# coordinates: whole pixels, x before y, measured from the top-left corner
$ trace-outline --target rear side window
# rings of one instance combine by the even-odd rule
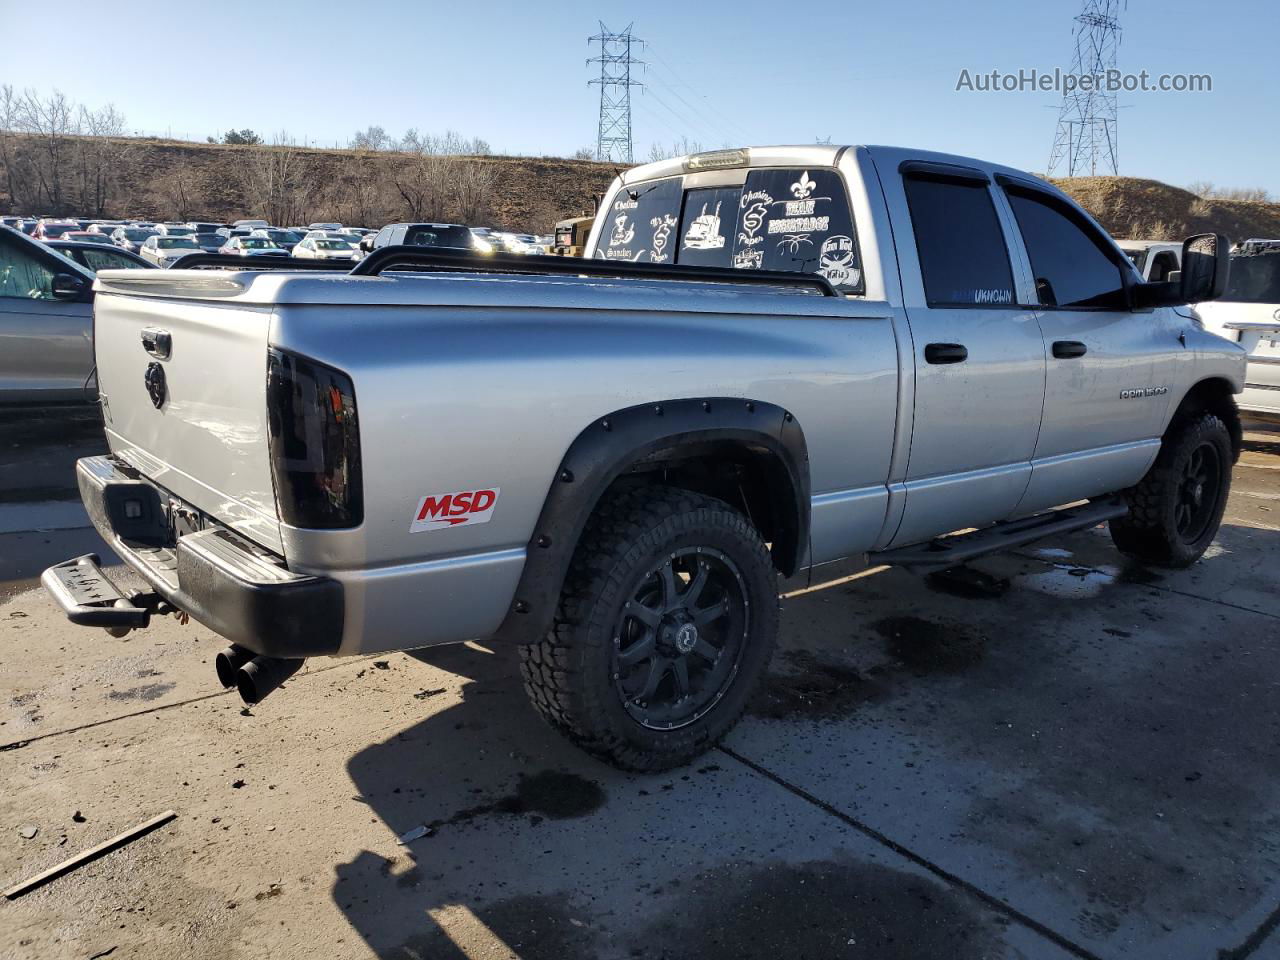
[[[672,263],[678,242],[677,230],[681,199],[681,178],[671,178],[619,190],[605,215],[605,222],[596,255],[605,259],[635,262]]]
[[[960,306],[964,307],[1012,305],[1015,300],[1012,273],[1004,238],[987,184],[908,176],[904,182],[928,305],[932,307]]]
[[[443,226],[438,228],[428,227],[415,227],[408,230],[404,242],[408,245],[414,245],[468,249],[472,246],[472,235],[467,228],[459,226]]]
[[[77,257],[83,265],[94,271],[106,269],[129,269],[142,268],[143,265],[130,258],[118,255],[108,250],[87,249],[87,250],[76,251]]]
[[[1009,189],[1007,193],[1030,258],[1039,302],[1042,306],[1111,308],[1122,307],[1125,302],[1124,288],[1119,266],[1107,251],[1107,243],[1095,229],[1071,216],[1052,198],[1038,196],[1034,192]]]

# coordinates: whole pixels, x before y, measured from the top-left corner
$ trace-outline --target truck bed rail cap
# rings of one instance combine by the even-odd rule
[[[230,302],[246,306],[309,305],[373,306],[441,306],[618,311],[717,312],[809,316],[889,316],[888,305],[854,298],[826,297],[798,288],[677,280],[441,272],[388,273],[378,277],[355,277],[343,274],[231,271],[165,271],[166,277],[139,279],[137,270],[100,271],[95,287],[102,295]]]

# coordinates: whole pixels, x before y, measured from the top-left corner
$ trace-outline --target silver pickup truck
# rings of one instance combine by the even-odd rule
[[[80,491],[97,530],[150,588],[126,596],[87,555],[48,569],[43,581],[73,622],[125,632],[162,613],[187,613],[232,642],[217,658],[219,679],[256,703],[312,656],[358,654],[477,639],[520,644],[526,687],[538,712],[586,749],[626,769],[658,769],[682,763],[714,743],[737,720],[770,658],[778,625],[776,577],[846,558],[929,569],[1108,520],[1118,548],[1149,563],[1183,566],[1199,558],[1219,527],[1241,434],[1233,396],[1242,389],[1245,353],[1203,330],[1179,304],[1213,299],[1226,284],[1226,238],[1209,234],[1188,240],[1178,280],[1144,284],[1118,246],[1072,200],[1034,176],[975,160],[888,147],[818,147],[725,150],[642,166],[618,177],[605,197],[584,259],[488,257],[388,246],[346,274],[263,269],[100,272],[96,285],[96,358],[110,455],[78,463]]]

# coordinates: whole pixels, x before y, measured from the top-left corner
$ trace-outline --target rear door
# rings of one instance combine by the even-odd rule
[[[1018,512],[1029,512],[1123,489],[1139,481],[1155,454],[1171,398],[1170,387],[1179,382],[1177,363],[1193,359],[1179,337],[1182,322],[1167,308],[1132,312],[1127,305],[1126,285],[1139,281],[1131,263],[1100,229],[1070,202],[1030,181],[1001,176],[1001,185],[1013,213],[1034,281],[1035,306],[1044,336],[1047,368],[1044,414],[1034,457],[1031,482]]]
[[[91,400],[93,354],[91,293],[86,290],[91,278],[78,267],[29,240],[6,230],[0,232],[0,402],[58,402]],[[72,273],[85,279],[86,299],[77,301],[56,299],[53,295],[53,277],[59,273]]]
[[[910,544],[962,527],[988,524],[1010,516],[1023,494],[1031,473],[1030,462],[1040,425],[1045,369],[1043,342],[1034,310],[1019,304],[1015,269],[988,174],[978,169],[911,159],[898,151],[873,150],[891,216],[915,363],[915,409],[905,487],[905,510],[892,545]]]

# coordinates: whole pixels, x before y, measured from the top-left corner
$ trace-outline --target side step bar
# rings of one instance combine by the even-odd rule
[[[1089,528],[1105,521],[1123,516],[1128,512],[1128,506],[1121,498],[1111,498],[1000,523],[967,533],[938,538],[926,543],[871,553],[868,561],[873,565],[885,564],[912,568],[949,567],[964,563],[985,555],[1016,548],[1046,537]]]

